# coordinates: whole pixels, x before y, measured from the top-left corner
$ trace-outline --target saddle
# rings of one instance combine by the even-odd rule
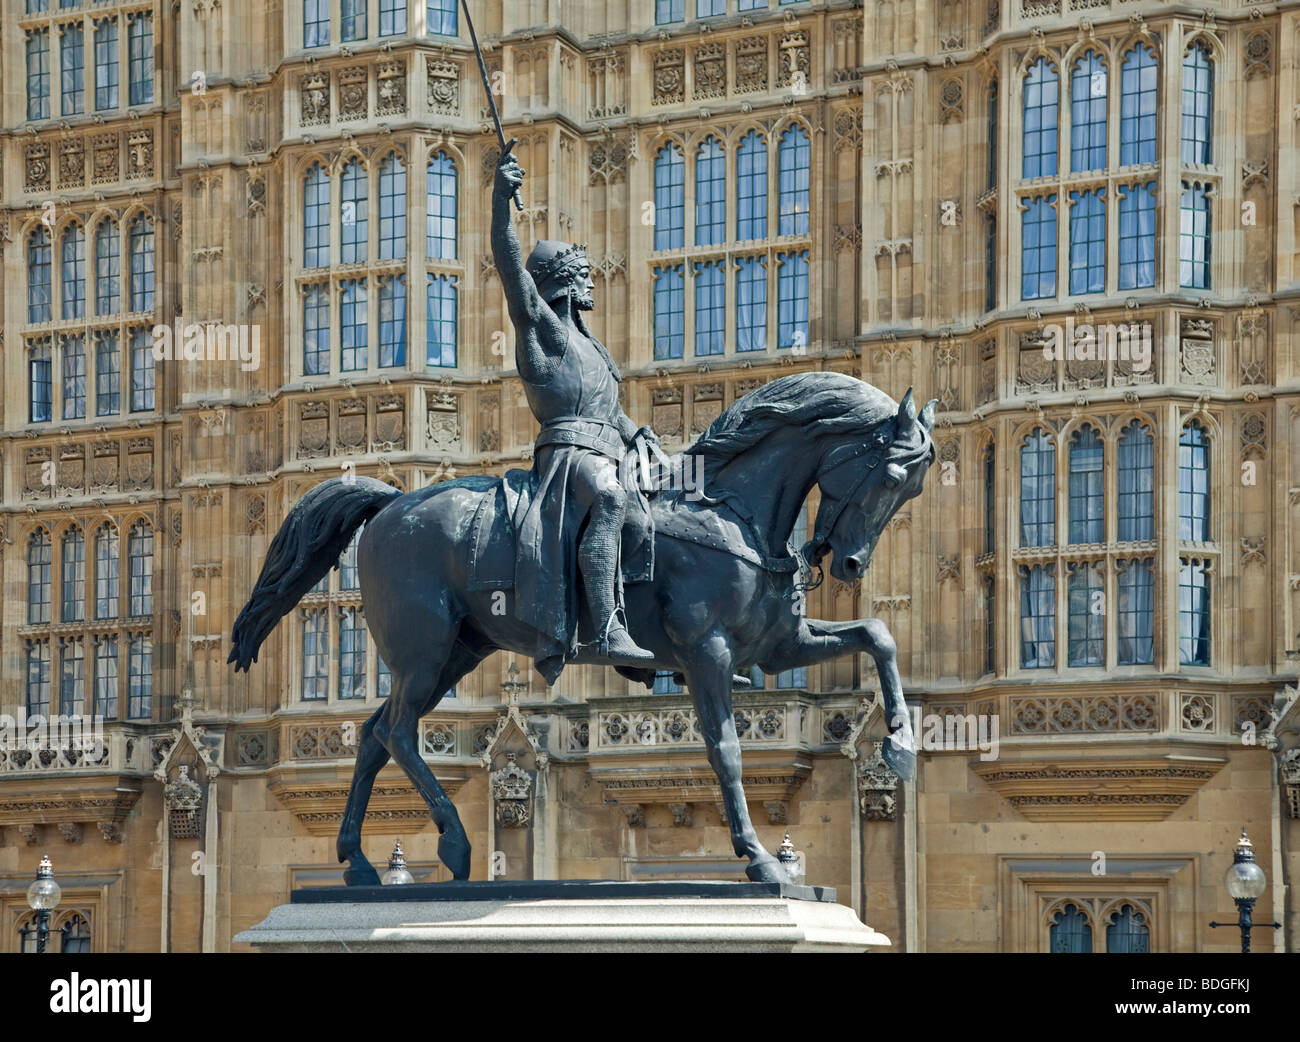
[[[506,472],[494,492],[482,498],[471,521],[469,591],[513,589],[514,584],[516,549],[515,533],[536,491],[533,471],[511,469]],[[621,571],[624,585],[652,581],[654,573],[654,523],[646,493],[638,492],[628,496],[626,515],[621,535]]]

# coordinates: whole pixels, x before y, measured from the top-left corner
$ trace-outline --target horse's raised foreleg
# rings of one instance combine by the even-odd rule
[[[890,768],[904,780],[912,779],[915,767],[916,750],[910,718],[903,696],[901,680],[898,670],[896,645],[887,626],[880,619],[860,619],[839,622],[805,618],[761,666],[765,672],[774,673],[864,651],[874,657],[880,681],[884,715],[888,725],[890,740],[884,745],[883,756]]]
[[[719,780],[734,849],[738,857],[747,857],[750,862],[746,870],[747,877],[753,881],[780,882],[788,879],[776,858],[762,846],[750,819],[742,782],[740,746],[736,730],[731,696],[733,656],[725,637],[714,633],[701,642],[687,671],[688,686],[697,712],[709,762]]]
[[[389,760],[390,754],[374,733],[375,724],[385,713],[390,703],[385,702],[362,726],[353,778],[336,845],[336,849],[339,862],[348,861],[349,867],[344,874],[345,885],[380,885],[379,875],[361,850],[361,829],[374,781],[378,773]]]

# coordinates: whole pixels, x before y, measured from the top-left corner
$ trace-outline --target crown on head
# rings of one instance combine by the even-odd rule
[[[542,265],[533,273],[535,281],[539,284],[544,282],[557,281],[560,277],[569,273],[569,269],[578,267],[587,260],[586,253],[586,244],[573,244],[560,251],[549,261]]]

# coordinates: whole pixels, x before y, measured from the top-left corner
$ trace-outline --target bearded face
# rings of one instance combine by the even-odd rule
[[[572,303],[578,310],[585,311],[593,310],[595,305],[592,294],[595,287],[594,281],[591,279],[589,266],[584,265],[575,276],[570,288],[569,292]]]

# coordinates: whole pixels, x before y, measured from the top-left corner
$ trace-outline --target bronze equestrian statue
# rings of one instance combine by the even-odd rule
[[[520,269],[518,245],[498,225],[518,166],[505,150],[494,195],[494,247],[516,324],[520,373],[543,426],[535,470],[459,478],[406,494],[371,478],[330,479],[314,487],[294,505],[273,540],[253,593],[235,623],[229,660],[246,671],[274,626],[333,567],[362,524],[356,557],[367,627],[393,676],[392,693],[361,728],[354,776],[336,846],[348,885],[378,885],[378,875],[361,850],[361,828],[375,776],[392,757],[428,804],[439,833],[438,856],[456,879],[469,878],[470,846],[458,814],[419,751],[419,722],[459,680],[497,649],[543,657],[557,673],[563,662],[604,663],[601,636],[613,652],[619,571],[610,559],[609,527],[634,497],[603,496],[602,476],[638,432],[616,404],[617,368],[580,321],[593,289],[579,254],[552,247],[534,252],[531,271]],[[697,711],[709,761],[718,777],[734,849],[753,881],[783,881],[780,863],[759,842],[746,806],[732,702],[733,675],[757,667],[770,674],[865,651],[875,659],[890,736],[883,755],[900,777],[912,777],[916,749],[900,683],[893,639],[881,620],[825,621],[801,614],[810,571],[829,553],[831,575],[850,584],[863,576],[884,526],[905,501],[919,495],[933,458],[934,401],[918,411],[909,390],[901,403],[853,376],[818,370],[777,379],[734,402],[684,454],[703,467],[704,495],[692,498],[668,489],[651,496],[642,556],[654,566],[622,590],[629,644],[650,654],[622,659],[619,671],[643,680],[659,669],[683,674]],[[539,577],[525,562],[544,559],[568,600],[562,612],[520,610],[521,591],[536,590]],[[788,543],[800,509],[814,485],[821,491],[813,538],[799,551]],[[552,510],[569,502],[547,498],[561,483],[577,500],[562,525],[580,511],[587,527],[556,527]],[[579,575],[591,601],[584,612],[595,640],[574,640]],[[538,541],[530,555],[517,550],[516,533]],[[514,593],[514,611],[497,611],[503,591]],[[587,544],[593,518],[601,528]]]

